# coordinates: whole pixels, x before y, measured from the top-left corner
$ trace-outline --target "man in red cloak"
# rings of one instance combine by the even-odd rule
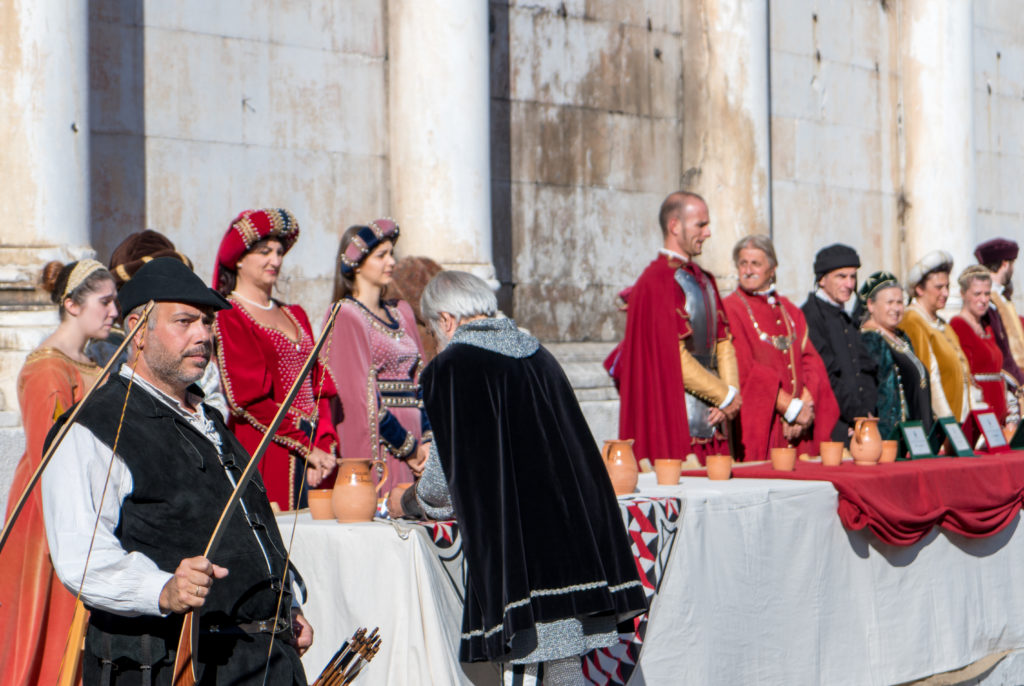
[[[746,399],[740,414],[741,445],[735,446],[738,460],[766,460],[771,447],[796,447],[799,454],[819,455],[819,441],[829,441],[839,412],[824,363],[809,338],[807,324],[801,309],[775,291],[776,253],[770,238],[761,234],[743,237],[733,249],[733,260],[738,272],[738,289],[724,300],[739,364],[741,391]]]
[[[604,363],[614,380],[621,396],[619,438],[635,440],[634,451],[638,461],[661,459],[686,459],[693,454],[703,464],[706,455],[730,453],[723,424],[738,414],[741,404],[737,363],[726,316],[714,277],[693,262],[711,234],[708,208],[702,197],[682,190],[668,195],[658,212],[664,243],[657,258],[647,267],[633,287],[622,293],[627,309],[626,335]]]

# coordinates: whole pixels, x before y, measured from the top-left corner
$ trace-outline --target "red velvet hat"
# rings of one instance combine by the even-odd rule
[[[1000,238],[997,238],[978,244],[974,254],[980,264],[992,264],[1004,261],[1012,261],[1017,259],[1019,248],[1017,243],[1011,240]]]
[[[285,253],[289,251],[299,235],[299,225],[293,215],[287,210],[279,208],[247,210],[240,213],[232,223],[221,241],[213,274],[213,287],[217,287],[221,267],[232,271],[236,271],[238,262],[258,241],[268,238],[275,238],[281,242]]]

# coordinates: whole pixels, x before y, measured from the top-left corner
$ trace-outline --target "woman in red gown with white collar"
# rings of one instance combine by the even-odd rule
[[[275,209],[245,210],[234,220],[221,241],[214,273],[214,288],[230,300],[233,308],[217,312],[215,325],[222,384],[231,412],[229,425],[250,454],[255,450],[315,344],[308,316],[300,306],[281,303],[271,296],[280,274],[283,258],[299,235],[299,225],[290,211]],[[335,386],[319,363],[308,375],[259,466],[271,502],[284,510],[307,506],[306,489],[333,486],[333,472],[336,465],[337,434],[331,421],[330,403],[336,394]]]

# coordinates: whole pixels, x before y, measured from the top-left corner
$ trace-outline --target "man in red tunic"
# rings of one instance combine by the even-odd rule
[[[824,364],[809,338],[806,320],[799,308],[775,291],[776,254],[770,238],[761,234],[742,238],[733,249],[733,260],[738,270],[739,288],[724,300],[738,360],[742,392],[746,399],[740,414],[741,446],[735,446],[745,460],[766,460],[769,448],[795,446],[800,454],[819,454],[819,441],[828,441],[839,413]]]
[[[741,405],[738,368],[725,313],[714,277],[693,262],[711,234],[708,209],[702,197],[682,190],[667,196],[658,214],[664,242],[657,258],[646,268],[634,286],[621,294],[627,305],[626,335],[604,363],[616,382],[621,398],[619,433],[621,439],[635,439],[634,452],[638,460],[685,459],[694,454],[703,464],[705,455],[730,452],[722,422],[736,417]]]

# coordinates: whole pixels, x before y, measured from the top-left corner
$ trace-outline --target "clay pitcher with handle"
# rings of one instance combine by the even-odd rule
[[[377,507],[378,494],[387,479],[388,469],[385,461],[378,459],[356,459],[346,458],[339,461],[338,472],[332,496],[332,504],[335,517],[341,523],[365,522],[372,521]],[[383,467],[383,473],[375,487],[371,477],[371,468],[374,464]]]
[[[606,440],[602,452],[602,456],[607,469],[616,495],[626,495],[634,492],[637,484],[639,471],[632,447],[634,439],[624,440]]]
[[[883,446],[881,437],[877,426],[878,418],[870,417],[857,417],[855,421],[853,436],[851,440],[850,451],[856,464],[865,466],[877,464],[881,456]]]

